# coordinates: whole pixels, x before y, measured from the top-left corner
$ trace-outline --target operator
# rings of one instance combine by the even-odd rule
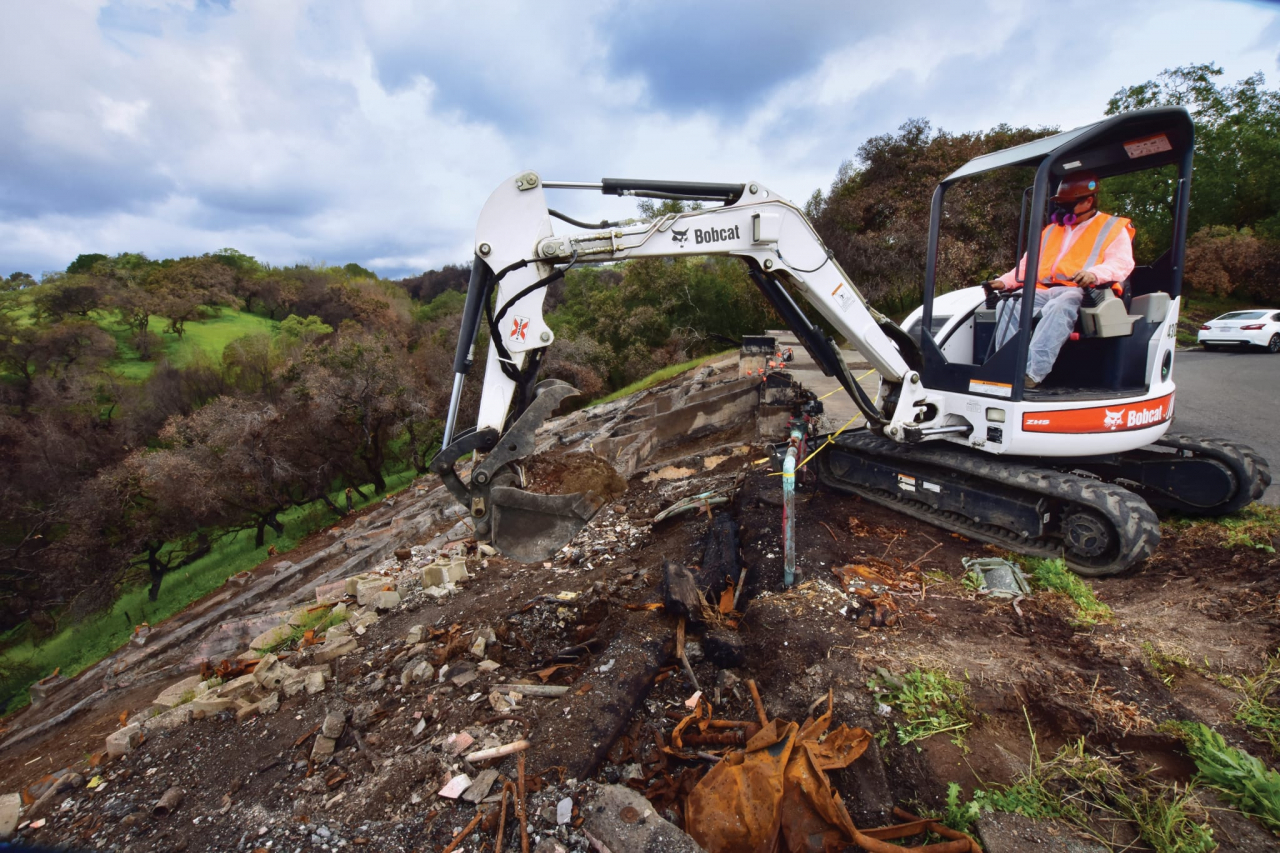
[[[1054,206],[1050,223],[1042,231],[1039,265],[1034,305],[1041,318],[1030,343],[1026,372],[1025,388],[1035,388],[1051,371],[1058,354],[1074,328],[1084,296],[1083,288],[1124,282],[1135,267],[1131,245],[1134,231],[1129,219],[1100,212],[1097,208],[1098,177],[1093,172],[1083,171],[1064,177],[1051,201]],[[1004,299],[999,305],[994,347],[999,348],[1017,333],[1021,316],[1020,299]],[[1019,290],[1025,277],[1026,254],[1015,269],[988,283],[994,290]]]

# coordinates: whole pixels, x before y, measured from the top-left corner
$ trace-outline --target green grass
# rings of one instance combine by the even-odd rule
[[[1274,832],[1280,832],[1280,773],[1265,766],[1258,758],[1228,745],[1218,732],[1200,723],[1182,723],[1181,728],[1189,754],[1195,761],[1201,782],[1219,791],[1226,800]]]
[[[1111,609],[1104,603],[1098,601],[1092,589],[1087,582],[1072,572],[1061,558],[1052,560],[1022,556],[1021,561],[1025,572],[1029,575],[1034,585],[1042,589],[1063,595],[1072,601],[1076,609],[1076,622],[1078,626],[1087,627],[1102,622],[1110,622],[1114,618]]]
[[[956,746],[963,746],[963,734],[973,724],[968,720],[964,685],[940,672],[916,669],[898,678],[880,669],[870,685],[879,695],[879,699],[901,713],[903,721],[896,724],[899,740],[903,745],[939,734],[950,733]]]
[[[278,322],[250,313],[225,309],[218,315],[204,320],[187,322],[184,327],[185,333],[180,340],[176,334],[162,333],[164,344],[149,361],[142,360],[130,342],[132,331],[122,328],[115,315],[101,311],[94,312],[94,321],[117,341],[117,355],[107,367],[119,377],[133,381],[144,381],[162,359],[176,366],[185,366],[200,354],[220,364],[223,350],[230,342],[243,336],[258,333],[274,334],[279,326]],[[150,330],[159,334],[169,323],[164,317],[152,316]]]
[[[279,517],[285,528],[284,535],[275,540],[270,532],[262,548],[254,548],[254,531],[246,530],[220,540],[209,555],[165,576],[157,602],[148,601],[146,584],[127,588],[110,608],[38,642],[29,638],[0,651],[0,707],[6,715],[29,703],[28,686],[59,668],[63,675],[75,676],[127,643],[135,626],[143,622],[155,625],[221,586],[232,574],[252,569],[268,558],[268,548],[273,544],[281,555],[295,547],[305,536],[334,522],[335,516],[319,502],[282,512]],[[405,488],[417,475],[411,470],[387,476],[388,495]]]
[[[590,405],[594,406],[613,401],[645,389],[698,367],[707,362],[721,357],[737,350],[727,350],[718,353],[665,367],[600,399],[593,401]]]
[[[1195,534],[1209,534],[1218,539],[1221,547],[1232,549],[1250,549],[1272,554],[1276,552],[1275,544],[1280,538],[1280,508],[1254,503],[1231,515],[1213,518],[1177,517],[1164,522],[1162,526],[1176,532],[1189,532]]]
[[[1110,761],[1087,752],[1083,738],[1064,746],[1048,761],[1041,759],[1033,732],[1031,763],[1013,784],[976,790],[971,801],[962,802],[960,785],[950,784],[941,820],[953,828],[964,831],[985,812],[1013,812],[1035,819],[1055,818],[1070,823],[1110,847],[1109,840],[1098,835],[1098,827],[1119,820],[1130,823],[1144,842],[1159,853],[1210,853],[1218,848],[1208,822],[1208,811],[1199,803],[1193,786],[1166,785],[1133,775]]]
[[[1246,726],[1253,736],[1269,744],[1274,756],[1280,757],[1280,653],[1267,659],[1266,666],[1259,675],[1240,679],[1240,686],[1244,697],[1236,710],[1235,717],[1236,721]]]
[[[1168,687],[1172,688],[1179,674],[1183,672],[1194,668],[1192,663],[1185,655],[1162,644],[1158,645],[1149,641],[1143,641],[1141,648],[1147,660],[1148,667],[1157,678]]]
[[[287,649],[294,649],[302,640],[306,632],[310,630],[314,632],[313,636],[317,639],[325,634],[328,630],[336,625],[346,621],[349,617],[347,613],[334,613],[332,607],[328,607],[306,614],[292,630],[288,636],[266,648],[265,652],[274,654]]]

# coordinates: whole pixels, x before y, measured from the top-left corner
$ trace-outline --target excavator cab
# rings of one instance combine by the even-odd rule
[[[976,158],[942,180],[933,195],[923,304],[904,325],[919,342],[922,356],[921,378],[926,387],[942,391],[993,396],[1015,402],[1025,400],[1125,400],[1146,394],[1156,383],[1171,379],[1175,345],[1173,337],[1181,291],[1194,136],[1190,115],[1181,107],[1150,109],[1125,114]],[[1051,372],[1035,390],[1024,387],[1029,345],[1038,321],[1032,301],[1013,294],[996,295],[975,286],[942,293],[939,252],[948,192],[965,181],[990,180],[997,170],[1021,170],[1034,176],[1022,195],[1017,246],[1009,267],[1025,254],[1027,271],[1038,271],[1043,231],[1049,220],[1049,200],[1061,180],[1079,171],[1091,171],[1102,180],[1131,173],[1156,171],[1169,181],[1171,199],[1170,245],[1158,258],[1136,268],[1125,282],[1102,283],[1086,292],[1076,329],[1060,352]],[[1001,346],[996,346],[997,299],[1015,298],[1020,315],[1019,332]],[[1105,210],[1114,215],[1125,215],[1125,210]]]

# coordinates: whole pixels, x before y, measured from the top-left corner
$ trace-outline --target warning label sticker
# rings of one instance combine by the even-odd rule
[[[832,293],[837,303],[843,311],[847,312],[851,310],[855,299],[849,288],[842,284]]]
[[[995,382],[983,380],[971,379],[969,383],[969,389],[970,393],[982,394],[1007,398],[1012,397],[1012,384]]]

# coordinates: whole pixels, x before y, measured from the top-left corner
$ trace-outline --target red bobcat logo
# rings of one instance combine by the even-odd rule
[[[526,334],[530,321],[524,318],[516,317],[513,320],[513,326],[508,336],[513,340],[518,340],[522,341],[526,339]]]

